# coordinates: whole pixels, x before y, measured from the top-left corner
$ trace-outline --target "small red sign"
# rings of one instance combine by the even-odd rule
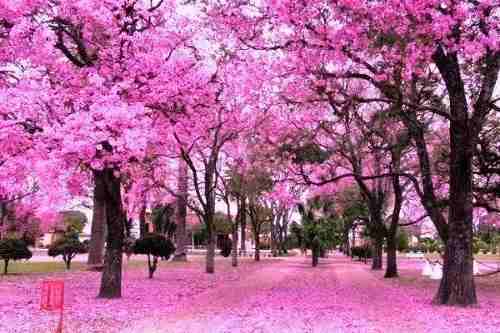
[[[63,319],[64,297],[64,281],[56,280],[47,280],[42,282],[41,308],[43,310],[53,311],[58,310],[60,311],[60,318],[56,333],[62,333]]]

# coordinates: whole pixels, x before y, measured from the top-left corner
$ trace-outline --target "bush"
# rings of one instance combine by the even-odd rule
[[[4,261],[4,274],[8,274],[8,265],[10,260],[30,259],[32,256],[32,252],[28,248],[25,242],[19,239],[4,239],[0,241],[0,259]]]
[[[172,242],[163,235],[159,234],[151,233],[135,241],[133,251],[136,254],[147,254],[148,260],[149,278],[153,278],[153,275],[157,268],[158,258],[168,259],[175,251],[175,247]],[[153,256],[153,260],[151,262],[151,256]]]
[[[397,238],[397,247],[398,251],[403,252],[409,250],[409,237],[407,233],[403,230],[402,230],[398,233]]]
[[[68,271],[71,267],[71,261],[77,254],[88,253],[88,247],[84,243],[80,242],[76,234],[72,234],[70,235],[66,235],[52,244],[48,250],[48,255],[52,257],[62,256],[64,262]]]
[[[352,257],[358,257],[359,260],[361,260],[365,258],[372,258],[372,251],[371,247],[365,246],[359,246],[355,247],[352,247],[351,250]]]

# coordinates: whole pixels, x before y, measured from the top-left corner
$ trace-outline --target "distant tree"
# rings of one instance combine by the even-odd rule
[[[176,225],[174,220],[175,208],[174,204],[168,204],[164,205],[160,205],[152,209],[152,222],[154,226],[154,232],[165,235],[167,238],[171,239],[174,234],[176,229]]]
[[[4,261],[4,275],[8,274],[8,265],[10,260],[30,259],[32,256],[32,252],[28,248],[25,242],[18,239],[7,238],[0,240],[0,259]]]
[[[402,252],[408,250],[409,246],[409,237],[407,232],[403,230],[400,230],[397,235],[397,243],[398,251]]]
[[[151,233],[135,241],[133,253],[138,254],[143,254],[147,255],[148,261],[149,279],[153,278],[153,275],[157,268],[158,258],[168,259],[175,251],[175,247],[170,239],[167,239],[164,235]],[[151,261],[151,256],[153,257]]]
[[[84,228],[88,221],[88,220],[85,214],[79,211],[75,211],[71,210],[72,211],[63,211],[59,213],[62,219],[65,233],[74,233],[78,234],[82,232]]]
[[[88,247],[83,243],[79,241],[77,234],[73,233],[65,234],[65,235],[50,246],[48,250],[48,255],[52,257],[62,256],[64,262],[68,271],[71,267],[71,262],[77,254],[88,253]]]

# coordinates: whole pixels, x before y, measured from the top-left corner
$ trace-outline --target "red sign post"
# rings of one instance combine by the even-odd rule
[[[42,282],[42,286],[41,307],[42,310],[53,311],[60,310],[60,317],[59,322],[55,333],[62,333],[63,323],[64,294],[64,281],[58,280],[47,280]]]

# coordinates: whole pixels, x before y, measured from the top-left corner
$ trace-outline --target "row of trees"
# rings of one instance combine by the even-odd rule
[[[472,268],[474,215],[498,214],[498,98],[497,85],[500,62],[497,2],[445,2],[433,0],[349,1],[169,1],[63,1],[33,0],[0,6],[1,98],[1,122],[0,202],[23,196],[35,182],[40,189],[42,208],[92,193],[96,221],[91,257],[99,256],[106,232],[106,252],[99,296],[112,298],[121,296],[121,265],[127,222],[150,207],[176,201],[179,220],[178,239],[182,241],[184,206],[191,208],[206,225],[209,240],[206,272],[214,272],[215,203],[218,196],[237,201],[236,219],[242,227],[248,217],[254,233],[259,234],[262,221],[273,221],[273,240],[286,235],[286,211],[300,199],[305,189],[335,194],[355,185],[366,208],[365,221],[373,246],[372,269],[381,269],[384,243],[388,253],[387,277],[397,276],[396,237],[399,226],[429,219],[435,226],[445,247],[443,278],[435,299],[438,304],[468,305],[477,303]],[[184,246],[177,246],[178,256],[183,257]]]

